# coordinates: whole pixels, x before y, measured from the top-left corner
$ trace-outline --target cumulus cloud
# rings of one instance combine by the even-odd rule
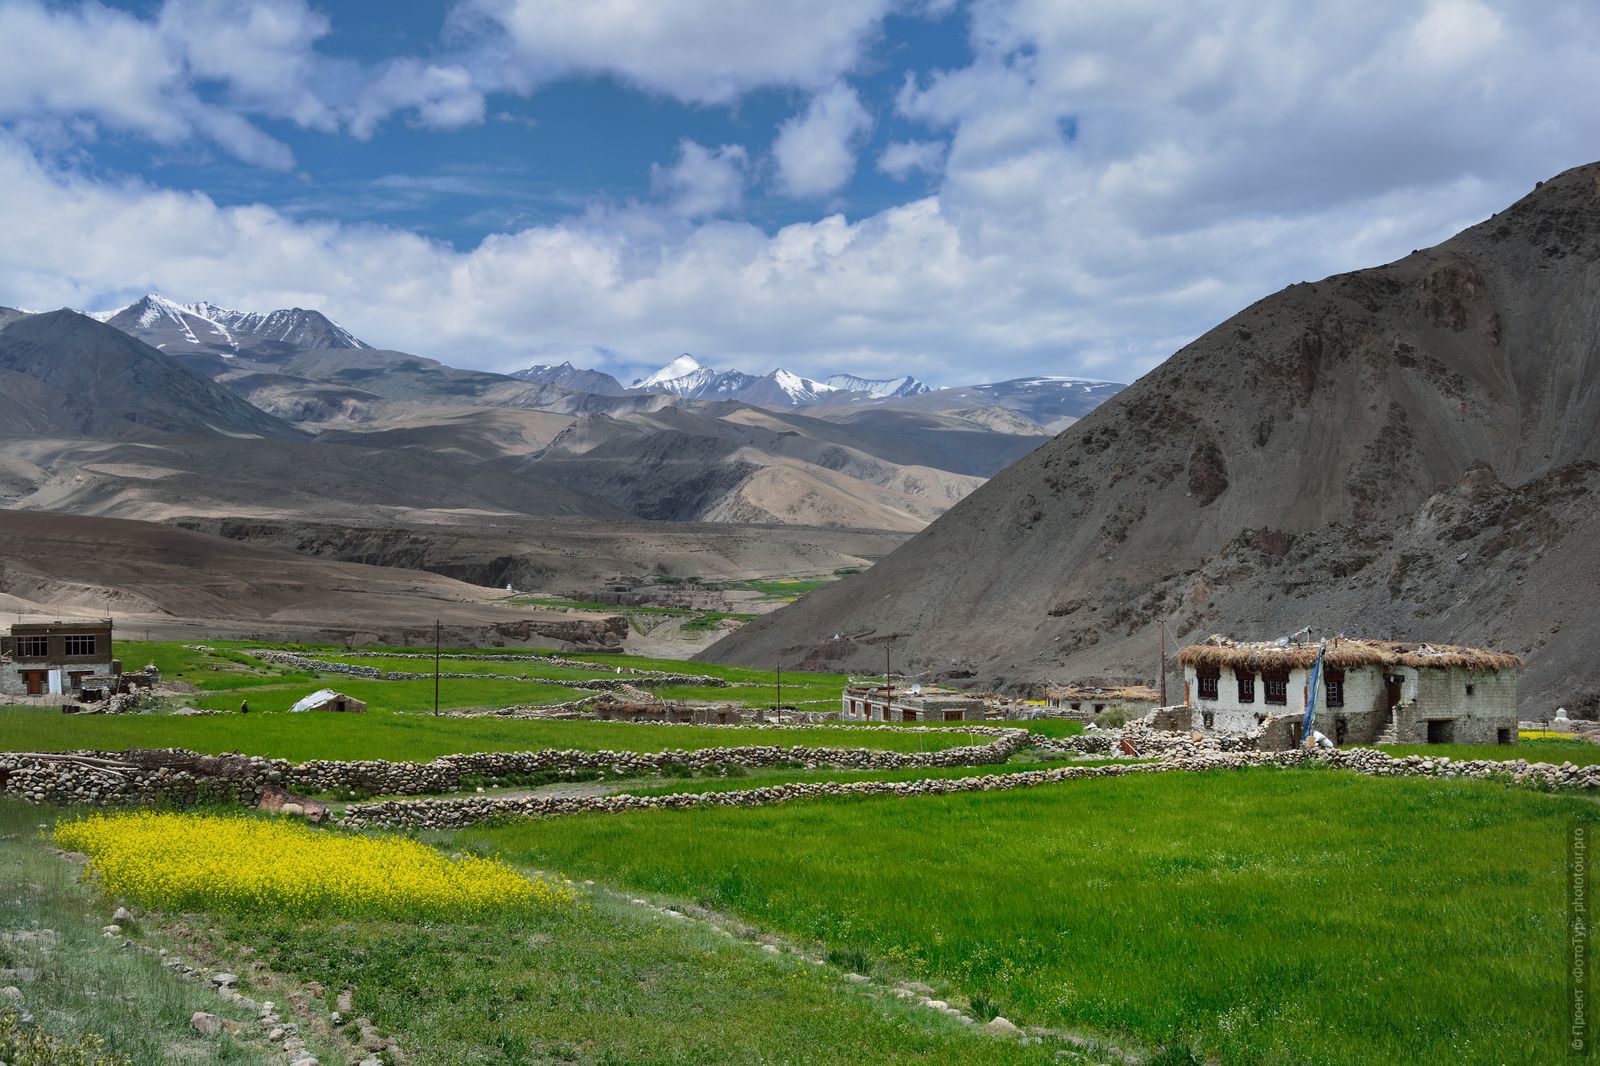
[[[914,141],[894,142],[888,145],[879,156],[877,163],[878,170],[896,180],[905,182],[915,171],[935,175],[942,166],[945,152],[944,143],[937,141]]]
[[[891,6],[890,0],[787,0],[755,5],[742,0],[462,0],[453,17],[459,32],[501,52],[499,75],[507,86],[524,89],[569,73],[608,74],[646,90],[697,103],[727,103],[753,88],[771,86],[820,89],[855,68]]]
[[[740,145],[724,145],[712,150],[687,138],[680,140],[678,161],[670,167],[651,164],[652,191],[658,196],[665,198],[673,212],[684,217],[700,217],[733,211],[741,205],[746,178],[747,151]]]
[[[782,124],[772,149],[780,188],[786,195],[796,198],[818,198],[830,195],[848,183],[855,170],[857,153],[873,122],[854,89],[843,83],[838,83],[813,97],[804,113],[793,117]]]
[[[0,6],[0,118],[38,145],[91,139],[99,129],[136,134],[168,146],[196,137],[208,139],[245,162],[285,170],[294,163],[289,148],[256,125],[253,118],[277,119],[325,132],[346,130],[359,137],[369,137],[378,124],[398,112],[408,113],[419,126],[443,128],[481,122],[485,110],[483,94],[465,68],[398,57],[372,68],[317,52],[315,45],[331,31],[329,20],[302,0],[167,0],[150,20],[87,1],[75,7],[49,7],[37,0],[15,0]]]
[[[1514,4],[1459,0],[1403,5],[1281,7],[1214,0],[1190,8],[1133,0],[1111,7],[1030,0],[976,0],[971,10],[971,64],[912,76],[896,100],[901,123],[933,130],[950,146],[934,192],[861,218],[830,214],[770,231],[724,215],[751,167],[732,147],[680,143],[677,159],[651,171],[661,206],[592,204],[567,218],[492,236],[462,250],[393,228],[302,222],[264,207],[222,207],[203,196],[99,179],[41,162],[28,145],[0,134],[0,304],[102,306],[149,289],[247,307],[320,306],[370,341],[471,365],[511,369],[531,351],[607,351],[614,365],[646,363],[686,350],[758,371],[780,364],[815,373],[842,366],[872,374],[911,373],[949,383],[1047,372],[1129,379],[1243,305],[1288,283],[1388,260],[1443,238],[1527,192],[1535,180],[1590,158],[1600,142],[1600,68],[1592,62],[1600,13],[1591,3]],[[784,188],[824,197],[848,180],[870,118],[834,71],[778,139],[808,149],[774,157]],[[126,66],[107,45],[98,94],[123,92],[121,122],[156,131],[175,80],[170,56],[121,24],[101,28],[76,10],[86,33],[125,33]],[[62,94],[47,106],[77,116],[77,85],[25,89]],[[14,99],[13,71],[0,61],[0,101]]]

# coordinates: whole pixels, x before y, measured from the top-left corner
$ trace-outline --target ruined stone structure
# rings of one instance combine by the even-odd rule
[[[1142,685],[1135,685],[1110,687],[1081,683],[1060,687],[1053,687],[1045,690],[1046,706],[1056,716],[1087,722],[1109,709],[1120,708],[1126,711],[1130,719],[1142,717],[1158,707],[1160,702],[1159,694],[1152,688]]]
[[[1193,728],[1242,734],[1284,719],[1293,744],[1300,741],[1299,731],[1310,693],[1310,675],[1319,649],[1326,648],[1312,726],[1338,744],[1405,743],[1515,743],[1517,739],[1516,684],[1522,661],[1513,655],[1457,646],[1368,640],[1338,640],[1325,643],[1242,643],[1215,637],[1205,644],[1186,646],[1179,654],[1185,677],[1185,702],[1194,710]]]
[[[841,717],[847,721],[957,721],[984,720],[987,707],[982,699],[952,690],[911,685],[904,688],[875,685],[851,685],[844,690],[841,703]]]
[[[711,725],[741,724],[744,720],[744,714],[739,708],[727,705],[712,705],[656,702],[652,703],[609,700],[602,698],[589,706],[595,720],[643,723],[661,723]]]
[[[90,678],[106,679],[119,677],[122,665],[112,657],[112,622],[107,620],[88,622],[21,623],[11,626],[9,635],[0,637],[0,694],[18,696],[76,695]]]

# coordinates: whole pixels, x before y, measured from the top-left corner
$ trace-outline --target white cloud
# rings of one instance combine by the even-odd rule
[[[92,138],[99,129],[137,134],[166,146],[204,137],[246,162],[284,170],[294,165],[291,151],[252,122],[260,116],[326,132],[344,129],[363,139],[392,114],[407,113],[421,127],[446,128],[483,121],[484,98],[471,73],[459,66],[396,57],[372,69],[316,52],[316,45],[331,29],[328,19],[299,0],[167,0],[149,21],[87,0],[74,7],[49,7],[35,0],[0,3],[0,116],[36,144],[54,146]]]
[[[698,217],[727,213],[741,206],[746,179],[747,151],[740,145],[724,145],[711,150],[686,137],[679,142],[679,160],[669,168],[652,163],[651,172],[652,191],[667,200],[672,212],[685,217]]]
[[[976,0],[969,67],[913,77],[897,101],[903,118],[938,131],[950,147],[933,194],[857,219],[834,214],[769,231],[726,217],[751,169],[736,147],[680,143],[677,159],[651,171],[663,207],[595,204],[561,221],[504,232],[460,250],[397,229],[300,221],[263,207],[222,208],[205,197],[95,179],[42,161],[15,136],[0,135],[0,304],[102,306],[149,289],[247,307],[319,306],[370,341],[476,366],[515,368],[533,351],[607,351],[615,366],[650,363],[684,350],[745,368],[909,373],[947,383],[1050,372],[1128,378],[1251,301],[1286,284],[1395,258],[1500,209],[1545,176],[1598,155],[1600,10],[1588,3],[1275,6],[1214,0],[1194,9],[1141,0],[1111,6]],[[36,110],[179,138],[198,120],[165,107],[184,76],[170,53],[99,8],[46,16],[12,4],[0,17],[72,18],[103,62],[89,87],[23,82],[0,60],[0,106],[13,118]],[[786,188],[824,197],[848,180],[869,119],[837,75],[837,60],[810,107],[779,136],[794,152],[774,155]],[[72,70],[70,49],[52,60],[52,39],[36,41],[38,69]],[[628,40],[608,71],[627,71],[644,62]],[[652,26],[679,17],[651,10],[639,16]],[[442,120],[472,115],[469,101]]]
[[[782,124],[773,146],[779,185],[784,193],[795,198],[820,198],[836,192],[849,182],[855,170],[857,151],[873,123],[854,89],[841,82],[814,96],[803,114],[793,117]]]
[[[937,174],[942,166],[945,153],[945,145],[938,141],[920,141],[915,140],[890,143],[879,156],[877,163],[878,170],[896,180],[905,181],[915,172]]]
[[[569,73],[607,74],[650,91],[698,103],[728,103],[755,87],[773,86],[820,89],[854,68],[891,5],[890,0],[793,0],[755,5],[742,0],[462,0],[454,20],[463,35],[481,38],[491,53],[499,50],[504,84],[524,90]]]

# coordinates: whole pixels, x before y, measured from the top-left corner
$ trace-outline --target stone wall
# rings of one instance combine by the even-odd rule
[[[1005,764],[1030,737],[1024,730],[972,727],[968,732],[989,738],[988,742],[931,752],[906,753],[854,748],[751,746],[647,753],[557,750],[450,755],[427,763],[317,760],[296,765],[283,760],[244,756],[207,756],[175,749],[133,749],[126,752],[0,753],[0,793],[40,802],[104,805],[192,804],[203,801],[238,802],[253,806],[267,788],[314,792],[418,795],[458,791],[466,777],[495,777],[529,773],[597,770],[616,776],[640,776],[682,767],[705,774],[727,769],[784,766],[868,770]]]

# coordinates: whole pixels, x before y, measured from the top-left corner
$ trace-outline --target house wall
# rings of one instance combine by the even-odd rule
[[[1429,721],[1441,722],[1450,743],[1492,743],[1517,741],[1516,692],[1517,672],[1513,670],[1474,672],[1460,668],[1415,670],[1404,703],[1396,714],[1397,740],[1402,743],[1429,743]]]
[[[1187,664],[1184,669],[1186,703],[1195,709],[1194,726],[1199,728],[1222,732],[1248,732],[1268,718],[1285,715],[1303,716],[1308,670],[1292,669],[1289,673],[1286,704],[1269,704],[1265,702],[1265,684],[1258,674],[1254,703],[1240,703],[1238,699],[1237,676],[1232,668],[1221,667],[1218,683],[1218,699],[1200,699],[1197,670]]]

